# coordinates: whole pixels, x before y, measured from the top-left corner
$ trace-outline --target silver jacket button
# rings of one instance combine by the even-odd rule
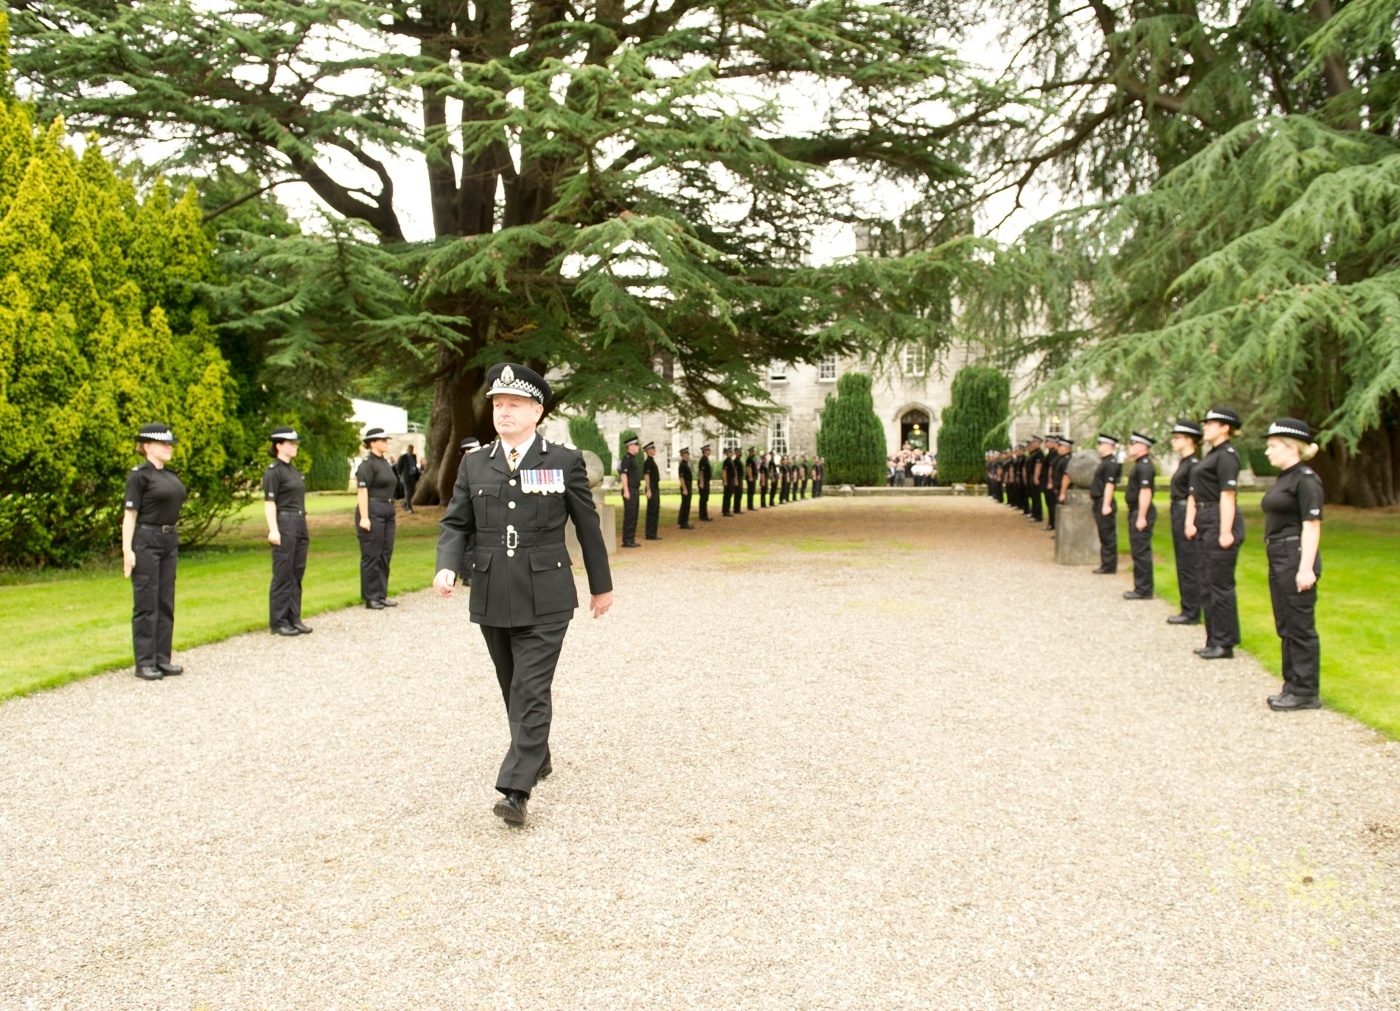
[[[514,549],[507,549],[506,553],[508,557],[513,557],[515,553]]]
[[[516,502],[512,501],[508,503],[508,508],[512,509],[516,508]]]

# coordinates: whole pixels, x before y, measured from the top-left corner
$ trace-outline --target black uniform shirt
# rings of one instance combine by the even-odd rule
[[[274,460],[265,471],[262,486],[265,501],[275,501],[277,511],[305,512],[305,484],[302,474],[293,466],[280,460]]]
[[[372,453],[360,465],[357,471],[357,487],[367,489],[369,500],[392,502],[398,481],[392,465],[384,458]]]
[[[1101,459],[1097,467],[1091,483],[1090,490],[1091,498],[1100,499],[1104,497],[1107,484],[1111,483],[1115,485],[1119,484],[1121,475],[1121,465],[1113,456],[1109,455]]]
[[[1230,442],[1226,441],[1214,447],[1193,469],[1190,480],[1190,491],[1198,503],[1216,503],[1220,501],[1222,491],[1237,491],[1239,474],[1241,469],[1238,453]]]
[[[659,491],[659,468],[654,458],[648,457],[644,464],[644,472],[647,484],[647,489],[650,493],[655,494]]]
[[[1145,456],[1134,462],[1127,481],[1123,487],[1126,505],[1130,508],[1136,509],[1138,504],[1138,494],[1142,488],[1147,488],[1151,492],[1155,492],[1155,468],[1148,457]]]
[[[619,467],[619,477],[626,475],[629,494],[636,494],[640,488],[636,460],[636,455],[626,451]]]
[[[698,465],[700,489],[703,491],[708,491],[709,486],[712,475],[712,465],[709,457],[703,455],[699,461]]]
[[[1312,468],[1300,462],[1282,472],[1273,487],[1263,498],[1262,502],[1265,518],[1265,539],[1301,536],[1303,522],[1322,519],[1324,494],[1321,480]]]
[[[678,468],[678,477],[682,484],[682,494],[690,494],[693,489],[692,482],[692,469],[690,463],[684,459],[680,461]]]
[[[1189,495],[1192,473],[1198,461],[1195,456],[1188,456],[1180,460],[1170,482],[1170,498],[1172,502],[1184,501]]]
[[[1062,484],[1062,480],[1069,464],[1070,454],[1058,454],[1052,462],[1051,481],[1050,490],[1057,495]]]
[[[1034,484],[1036,478],[1035,469],[1037,463],[1041,464],[1043,470],[1045,455],[1039,447],[1027,453],[1026,472],[1029,483]],[[1044,475],[1043,472],[1040,476],[1041,481],[1043,482]]]
[[[129,472],[125,488],[124,509],[135,510],[137,522],[152,525],[173,525],[177,523],[182,505],[188,495],[180,479],[167,468],[157,468],[148,462],[134,468]]]

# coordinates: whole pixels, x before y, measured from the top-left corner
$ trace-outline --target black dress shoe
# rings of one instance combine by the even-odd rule
[[[493,809],[494,814],[510,824],[517,825],[523,825],[526,819],[528,795],[522,791],[510,790],[495,802]]]
[[[1268,706],[1275,711],[1291,711],[1322,708],[1320,700],[1317,696],[1300,696],[1285,692],[1268,697]]]
[[[1207,649],[1197,654],[1203,659],[1208,660],[1233,658],[1233,648],[1228,646],[1215,646]]]
[[[1139,593],[1135,591],[1129,591],[1122,594],[1124,600],[1146,600],[1153,599],[1153,594],[1149,593]]]
[[[1187,615],[1183,613],[1179,613],[1170,616],[1166,619],[1167,623],[1175,625],[1194,625],[1200,623],[1200,617]]]
[[[693,530],[697,528],[693,525],[688,524],[680,527],[680,529],[687,530]]]
[[[364,603],[366,608],[375,610],[384,609],[386,604],[382,601],[376,599],[374,600],[368,600]]]
[[[398,602],[384,598],[380,598],[380,604],[384,607],[389,608],[398,607]]]
[[[1193,652],[1198,656],[1208,651],[1213,647],[1204,646],[1193,649]]]
[[[276,627],[272,630],[273,634],[286,637],[295,637],[301,634],[296,628],[290,625],[284,625]]]
[[[657,536],[649,536],[644,539],[655,541],[658,541],[664,539],[659,535]]]
[[[707,522],[711,522],[713,521],[713,517],[704,517],[703,516],[702,521]]]
[[[183,675],[183,667],[181,666],[157,662],[156,667],[164,677]]]
[[[136,667],[135,676],[140,679],[151,681],[162,679],[164,675],[157,667]]]
[[[638,548],[641,546],[636,542],[623,542],[622,545],[623,548]]]
[[[1116,568],[1108,568],[1101,566],[1093,570],[1092,569],[1093,574],[1116,574]]]
[[[292,627],[300,634],[310,634],[315,630],[299,621],[292,623]]]

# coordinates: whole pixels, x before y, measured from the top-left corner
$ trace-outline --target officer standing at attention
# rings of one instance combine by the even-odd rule
[[[1192,471],[1197,462],[1196,455],[1203,433],[1200,425],[1192,420],[1180,418],[1172,430],[1171,441],[1172,448],[1179,456],[1177,468],[1170,480],[1171,518],[1174,554],[1181,608],[1180,613],[1167,617],[1167,622],[1173,624],[1197,624],[1201,619],[1201,604],[1199,584],[1198,542],[1186,537],[1185,524]]]
[[[1044,480],[1042,470],[1045,460],[1045,454],[1042,448],[1042,438],[1038,435],[1032,435],[1026,459],[1027,513],[1034,522],[1041,523],[1044,519],[1041,496]]]
[[[1115,457],[1119,443],[1114,436],[1099,434],[1096,447],[1101,459],[1091,483],[1090,494],[1101,546],[1101,566],[1092,571],[1096,574],[1114,574],[1117,568],[1117,541],[1115,488],[1121,477],[1121,466]]]
[[[1058,516],[1058,507],[1066,501],[1070,484],[1070,480],[1067,472],[1073,447],[1074,441],[1062,436],[1057,439],[1057,454],[1053,461],[1051,470],[1052,488],[1049,496],[1055,500],[1055,516]]]
[[[461,565],[458,571],[459,576],[464,585],[470,585],[475,541],[475,534],[468,537],[464,550]],[[463,455],[463,459],[480,448],[480,441],[475,436],[468,436],[461,441],[459,448]]]
[[[733,451],[725,448],[722,466],[722,517],[732,516],[731,503],[734,497],[734,466]]]
[[[756,455],[756,447],[751,447],[745,461],[744,472],[747,495],[747,507],[750,512],[755,508],[754,501],[758,477],[758,465]]]
[[[1130,600],[1151,599],[1154,594],[1154,579],[1152,549],[1152,536],[1157,516],[1153,499],[1155,488],[1155,469],[1149,457],[1155,440],[1135,430],[1130,437],[1128,455],[1133,464],[1124,487],[1125,505],[1131,554],[1134,566],[1134,589],[1123,594],[1124,598]]]
[[[269,594],[270,629],[273,633],[284,636],[310,634],[313,630],[301,621],[302,583],[306,566],[309,537],[305,517],[305,482],[300,472],[290,462],[298,453],[298,435],[292,427],[279,427],[272,430],[270,453],[274,459],[263,475],[264,512],[268,528],[268,539],[272,546],[272,577]]]
[[[627,548],[639,547],[636,537],[641,488],[636,458],[640,444],[639,437],[633,436],[625,443],[623,459],[619,467],[619,474],[624,501],[623,518],[622,547]]]
[[[791,491],[793,469],[789,457],[783,456],[779,467],[780,481],[780,489],[779,504],[785,504],[789,502]]]
[[[768,508],[768,503],[769,472],[768,467],[770,454],[760,454],[756,463],[758,486],[758,496],[760,508]]]
[[[1227,407],[1214,407],[1207,414],[1202,426],[1204,441],[1212,447],[1193,469],[1185,528],[1188,538],[1199,540],[1201,587],[1207,637],[1206,645],[1195,652],[1204,659],[1232,658],[1234,646],[1241,641],[1235,585],[1235,570],[1239,550],[1245,535],[1243,517],[1238,513],[1236,497],[1241,464],[1237,451],[1230,443],[1231,435],[1241,427],[1242,421],[1238,413]]]
[[[382,428],[374,427],[364,432],[363,443],[370,451],[357,470],[357,506],[355,514],[360,550],[361,595],[370,610],[397,606],[396,602],[387,599],[387,588],[396,532],[396,513],[394,505],[394,494],[398,480],[392,465],[385,458],[389,440]]]
[[[645,536],[647,540],[661,540],[658,531],[660,511],[659,468],[655,460],[656,450],[654,441],[649,441],[643,448],[646,457],[643,467],[644,490],[646,499]]]
[[[689,523],[693,485],[693,476],[690,461],[691,452],[688,446],[681,450],[678,471],[680,490],[679,528],[685,530],[696,529]]]
[[[822,497],[824,477],[824,459],[819,456],[815,458],[812,470],[812,498],[818,498]]]
[[[470,455],[461,462],[452,499],[442,519],[434,587],[440,596],[451,597],[467,536],[477,534],[475,572],[470,593],[470,617],[481,629],[506,704],[511,743],[497,776],[494,813],[509,824],[524,824],[531,790],[553,771],[548,739],[552,714],[552,680],[566,633],[578,601],[565,535],[566,521],[574,523],[592,596],[590,608],[595,618],[605,615],[613,600],[608,557],[582,453],[537,438],[536,428],[551,394],[545,379],[523,365],[507,364],[492,367],[486,376],[498,438],[489,450]]]
[[[711,447],[708,443],[701,448],[701,458],[698,464],[699,519],[703,521],[713,521],[708,511],[708,503],[712,478]]]
[[[123,573],[132,580],[133,598],[132,630],[136,669],[135,676],[148,682],[182,674],[184,669],[171,663],[176,572],[179,546],[176,527],[187,492],[179,478],[166,468],[177,441],[168,425],[155,423],[142,426],[136,438],[136,452],[147,460],[130,471],[126,480],[122,529]]]
[[[779,474],[778,459],[775,453],[769,452],[766,467],[768,478],[768,495],[767,504],[770,508],[776,505],[779,483]]]
[[[1268,697],[1268,705],[1277,712],[1319,708],[1320,646],[1315,624],[1316,584],[1321,572],[1319,549],[1324,497],[1320,477],[1306,464],[1319,450],[1306,423],[1294,418],[1279,418],[1267,430],[1266,454],[1271,464],[1282,472],[1263,500],[1270,589],[1276,629],[1282,641],[1282,693]]]
[[[736,516],[741,515],[743,511],[743,501],[744,465],[742,453],[742,449],[737,447],[733,450],[732,465],[732,513]]]

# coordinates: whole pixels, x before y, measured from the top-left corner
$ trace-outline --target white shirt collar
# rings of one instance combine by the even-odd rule
[[[512,447],[502,436],[501,443],[504,452],[508,458],[513,447],[518,453],[521,460],[524,457],[535,440],[537,433],[532,433],[526,440],[519,445]]]

